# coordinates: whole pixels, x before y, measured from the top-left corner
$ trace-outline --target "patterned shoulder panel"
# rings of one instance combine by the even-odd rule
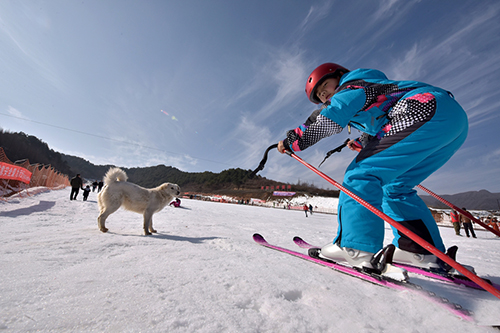
[[[399,88],[397,84],[392,83],[384,84],[368,82],[363,80],[355,80],[344,83],[338,90],[339,91],[347,89],[362,89],[365,91],[366,101],[361,111],[365,111],[374,106],[378,106],[382,111],[386,112],[396,104],[401,97],[415,88],[405,88],[403,89]]]

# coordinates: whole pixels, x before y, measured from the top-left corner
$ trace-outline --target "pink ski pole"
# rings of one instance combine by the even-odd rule
[[[435,247],[411,231],[370,204],[340,184],[299,157],[292,152],[286,151],[287,154],[292,157],[330,183],[348,195],[362,205],[405,235],[452,267],[493,295],[500,299],[500,291],[475,274],[471,272],[457,262],[440,251]]]

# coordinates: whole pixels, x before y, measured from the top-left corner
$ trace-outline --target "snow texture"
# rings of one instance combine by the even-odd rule
[[[334,239],[337,226],[335,214],[314,214],[306,218],[304,212],[290,210],[183,199],[181,208],[167,207],[153,218],[158,233],[152,236],[143,236],[141,215],[121,209],[107,219],[108,234],[98,231],[96,193],[91,193],[88,201],[69,201],[70,188],[56,191],[45,191],[29,197],[16,197],[0,203],[0,223],[2,238],[0,245],[0,331],[9,332],[35,331],[48,332],[371,332],[499,332],[490,326],[500,324],[500,301],[487,292],[440,284],[421,278],[411,277],[415,281],[475,312],[476,323],[466,322],[415,294],[382,288],[342,274],[327,268],[259,246],[251,238],[258,231],[271,243],[302,251],[291,240],[297,235],[312,243],[323,245]],[[446,246],[459,245],[458,261],[475,266],[477,273],[500,285],[500,239],[490,232],[479,230],[477,239],[455,236],[453,228],[440,227]],[[392,240],[390,228],[386,225],[386,243]],[[333,210],[337,200],[330,199]]]

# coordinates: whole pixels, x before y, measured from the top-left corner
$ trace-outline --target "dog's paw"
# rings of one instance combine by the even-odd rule
[[[100,228],[100,231],[104,233],[105,233],[109,230],[106,228]]]
[[[146,235],[151,235],[153,234],[148,231],[145,231],[145,235],[148,236]]]
[[[152,229],[151,232],[152,233],[157,233],[157,230]]]

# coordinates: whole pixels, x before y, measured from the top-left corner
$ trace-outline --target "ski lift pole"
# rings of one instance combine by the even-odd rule
[[[417,185],[417,187],[429,194],[436,199],[447,205],[449,207],[457,211],[461,214],[469,218],[476,223],[480,225],[487,230],[495,234],[500,237],[500,233],[481,221],[470,214],[470,213],[459,208],[455,205],[449,202],[445,199],[436,194],[428,189],[421,185]]]
[[[435,255],[444,262],[454,268],[475,283],[496,297],[500,299],[500,291],[475,274],[468,270],[460,264],[414,233],[407,228],[367,202],[337,182],[310,164],[306,162],[292,152],[286,151],[287,154],[311,170],[346,194],[392,226],[411,239],[428,251]]]

